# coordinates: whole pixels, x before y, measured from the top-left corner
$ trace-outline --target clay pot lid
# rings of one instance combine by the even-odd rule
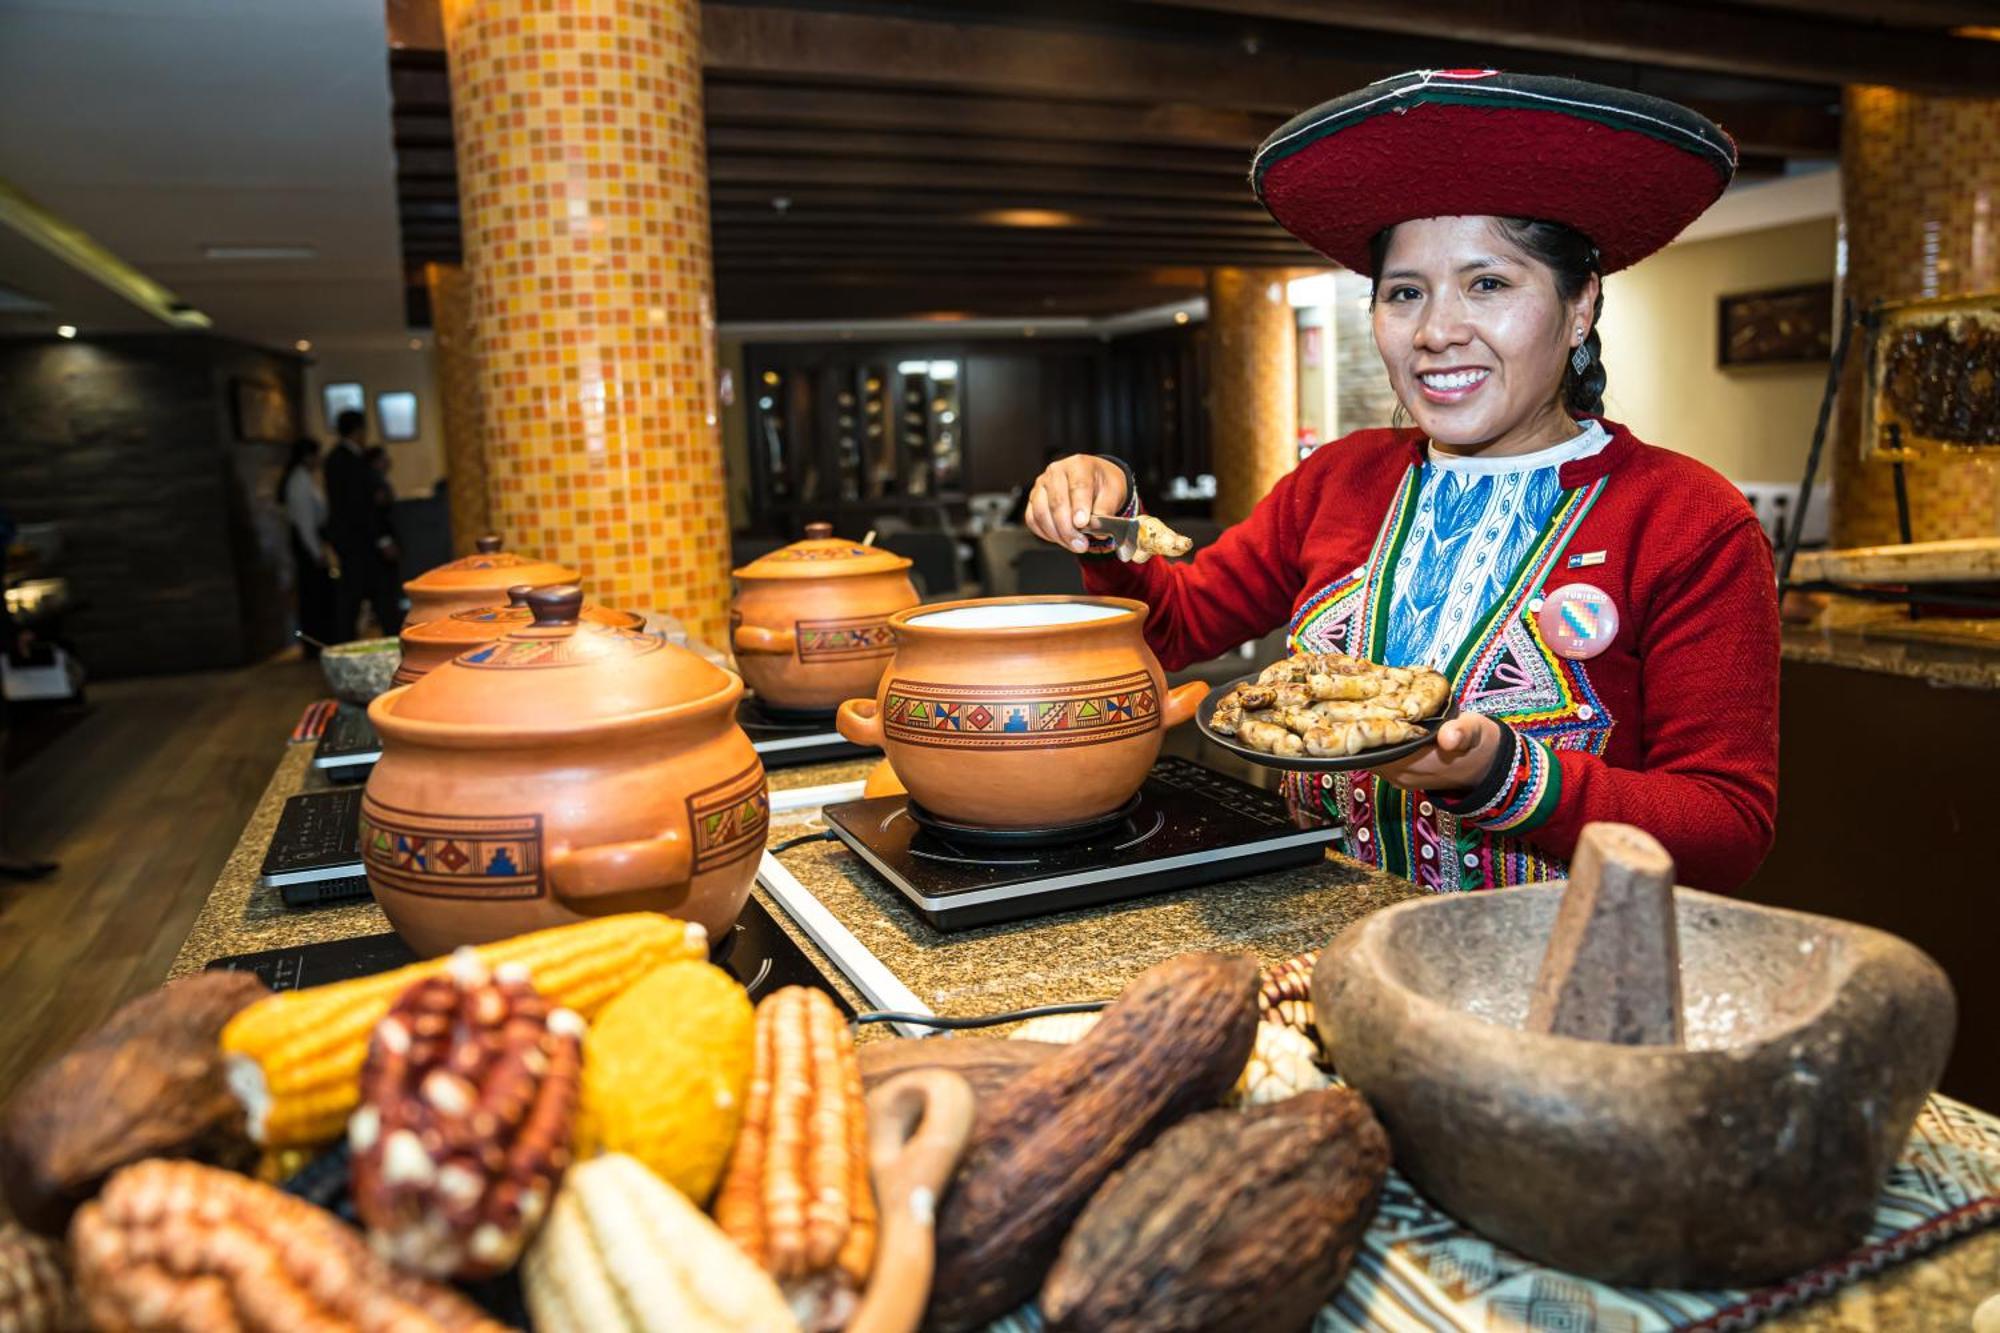
[[[580,577],[577,571],[557,564],[503,551],[500,538],[489,535],[478,539],[476,553],[436,567],[406,582],[404,588],[413,593],[460,594],[470,592],[491,591],[499,595],[514,586],[572,584]]]
[[[733,571],[736,578],[794,580],[852,576],[906,570],[913,564],[909,559],[869,544],[833,538],[831,523],[807,523],[804,539],[768,553]]]
[[[533,588],[525,594],[532,620],[451,659],[404,689],[384,695],[370,715],[378,724],[417,723],[518,735],[551,735],[635,720],[706,703],[732,702],[742,689],[739,679],[688,651],[647,633],[582,621],[582,590],[572,584]]]
[[[402,632],[403,642],[429,645],[461,645],[468,648],[491,642],[502,634],[534,623],[535,615],[527,600],[534,587],[525,584],[508,588],[508,604],[458,612],[446,617],[413,625]],[[645,622],[642,616],[585,602],[580,613],[580,621],[620,629],[643,630]]]

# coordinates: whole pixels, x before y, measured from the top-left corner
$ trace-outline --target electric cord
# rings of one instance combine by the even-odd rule
[[[837,839],[837,835],[829,828],[784,840],[768,848],[772,854],[779,854],[805,844],[817,841],[832,841]]]

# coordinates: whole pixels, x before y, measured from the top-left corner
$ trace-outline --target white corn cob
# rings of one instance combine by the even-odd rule
[[[610,1153],[573,1167],[523,1265],[525,1295],[535,1328],[542,1333],[798,1333],[798,1326],[776,1284],[687,1199],[630,1156]]]

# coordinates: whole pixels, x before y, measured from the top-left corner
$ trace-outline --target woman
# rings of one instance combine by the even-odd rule
[[[1374,282],[1373,335],[1412,428],[1359,431],[1316,452],[1192,564],[1129,564],[1087,554],[1086,587],[1148,602],[1147,636],[1168,669],[1208,658],[1287,622],[1294,651],[1344,651],[1395,665],[1430,664],[1448,675],[1462,712],[1424,752],[1366,774],[1293,776],[1286,791],[1303,812],[1343,820],[1352,854],[1439,891],[1512,885],[1563,874],[1583,824],[1603,819],[1638,824],[1667,845],[1686,884],[1725,890],[1745,882],[1770,847],[1775,812],[1778,618],[1769,547],[1741,493],[1704,465],[1643,443],[1602,415],[1601,277],[1663,246],[1718,196],[1734,171],[1734,144],[1708,121],[1671,103],[1571,81],[1477,71],[1425,72],[1390,79],[1301,115],[1266,141],[1252,167],[1260,198],[1286,228]],[[1078,456],[1057,462],[1038,481],[1029,523],[1042,536],[1084,553],[1090,513],[1137,513],[1132,473],[1116,460]]]
[[[307,436],[296,440],[277,489],[277,498],[286,516],[294,568],[298,626],[310,640],[303,645],[308,658],[318,657],[319,647],[312,640],[331,642],[335,638],[334,617],[335,588],[324,533],[327,505],[317,477],[319,444]]]

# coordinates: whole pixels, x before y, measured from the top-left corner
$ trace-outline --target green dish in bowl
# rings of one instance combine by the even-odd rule
[[[400,642],[394,637],[357,640],[322,649],[319,660],[324,675],[334,695],[342,701],[363,706],[388,689],[401,662]]]

